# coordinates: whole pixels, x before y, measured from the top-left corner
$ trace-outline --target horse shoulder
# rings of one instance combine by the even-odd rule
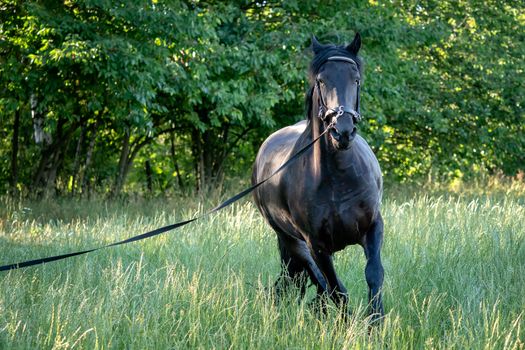
[[[306,126],[306,121],[302,121],[294,125],[283,128],[273,133],[266,139],[259,150],[253,169],[252,180],[254,184],[267,178],[273,174],[285,161],[289,159],[298,140],[305,130]],[[262,186],[258,188],[254,191],[254,195],[255,203],[265,218],[274,229],[278,229],[281,232],[291,235],[295,232],[293,219],[289,211],[286,190],[286,174],[291,170],[287,167],[285,170],[277,174],[270,179]]]

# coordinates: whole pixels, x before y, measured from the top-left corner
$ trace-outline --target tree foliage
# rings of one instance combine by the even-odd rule
[[[362,34],[365,77],[362,92],[364,122],[361,131],[376,151],[386,175],[399,180],[416,179],[429,174],[443,178],[473,176],[483,171],[513,174],[524,169],[525,119],[523,108],[524,84],[525,28],[524,5],[519,2],[461,0],[457,2],[371,1],[288,1],[284,2],[216,1],[107,1],[103,0],[27,1],[3,0],[0,11],[0,189],[39,193],[87,193],[94,190],[117,194],[124,188],[137,189],[148,187],[161,191],[171,188],[218,186],[225,176],[246,175],[260,143],[271,131],[304,118],[304,97],[311,33],[323,40],[342,44],[358,31]]]

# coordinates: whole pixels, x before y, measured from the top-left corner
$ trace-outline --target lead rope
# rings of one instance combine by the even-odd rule
[[[298,158],[303,154],[329,130],[327,127],[320,135],[301,149],[295,154],[281,165],[278,169],[269,176],[263,180],[231,197],[212,209],[201,215],[192,219],[182,221],[153,230],[139,235],[134,236],[124,240],[96,248],[48,257],[31,260],[0,266],[0,271],[5,271],[23,268],[36,265],[64,259],[71,257],[85,254],[99,250],[149,238],[186,225],[220,210],[232,204],[250,193],[273,177]]]

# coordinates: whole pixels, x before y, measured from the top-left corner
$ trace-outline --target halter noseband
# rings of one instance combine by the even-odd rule
[[[316,80],[316,87],[318,91],[319,99],[319,109],[318,116],[321,120],[325,121],[328,116],[333,115],[332,120],[329,127],[333,127],[337,123],[337,119],[345,113],[350,114],[353,118],[355,123],[360,122],[362,118],[360,114],[360,84],[358,80],[357,85],[357,93],[356,108],[355,110],[349,107],[343,105],[333,108],[328,108],[325,103],[321,92],[319,80]],[[332,56],[327,59],[327,61],[339,61],[351,63],[355,64],[357,67],[357,63],[352,59],[348,57],[342,56]]]

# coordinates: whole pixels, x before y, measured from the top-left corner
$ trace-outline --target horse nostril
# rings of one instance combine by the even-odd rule
[[[357,129],[354,125],[352,132],[351,131],[351,136],[354,137],[356,135]]]
[[[339,132],[335,128],[330,131],[331,136],[337,141],[341,140],[340,139],[340,135],[341,136]]]

